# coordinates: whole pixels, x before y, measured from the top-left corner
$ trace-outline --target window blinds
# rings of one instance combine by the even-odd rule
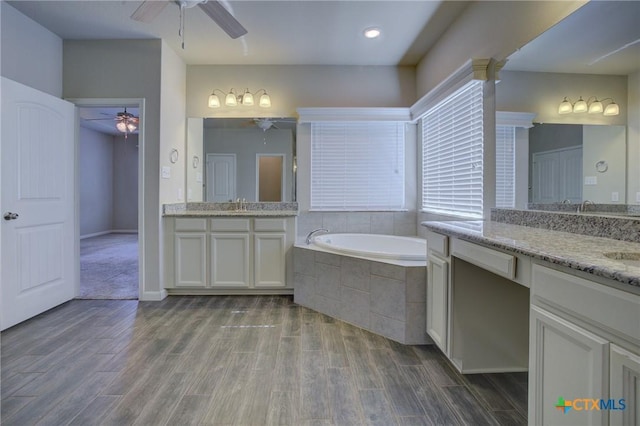
[[[318,122],[311,125],[311,210],[365,211],[380,210],[404,210],[404,124],[397,122]]]
[[[496,128],[496,207],[503,208],[515,208],[515,132],[516,128],[512,126],[502,126],[498,125]]]
[[[474,80],[468,83],[446,99],[428,111],[422,118],[422,142],[423,150],[422,173],[422,208],[432,212],[478,218],[482,218],[483,208],[483,82]]]

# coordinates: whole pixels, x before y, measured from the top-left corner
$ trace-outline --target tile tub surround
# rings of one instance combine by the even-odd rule
[[[632,242],[640,243],[640,218],[625,216],[608,216],[600,214],[555,212],[530,210],[496,209],[491,210],[491,217],[492,221],[524,226],[591,236],[608,238]]]
[[[297,241],[304,241],[308,233],[319,228],[329,229],[331,233],[360,233],[381,234],[403,236],[417,236],[417,216],[415,211],[399,212],[315,212],[305,211],[299,213],[297,221]]]
[[[301,245],[296,245],[293,252],[294,274],[294,301],[298,304],[349,323],[404,344],[417,344],[432,343],[425,333],[426,309],[425,305],[426,289],[426,266],[404,266],[334,254],[321,251]]]
[[[640,294],[640,264],[630,264],[620,260],[610,259],[603,255],[608,252],[640,252],[640,244],[608,238],[589,236],[573,233],[551,230],[492,221],[460,221],[445,222],[434,221],[421,223],[424,227],[438,233],[449,235],[465,240],[523,255],[553,264],[566,267],[607,279],[608,285],[615,285],[622,290]],[[608,280],[613,280],[612,284]]]

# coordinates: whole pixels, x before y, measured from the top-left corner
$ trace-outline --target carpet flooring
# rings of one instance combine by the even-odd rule
[[[79,299],[138,299],[138,234],[106,234],[100,236],[85,238],[80,241],[80,292]]]

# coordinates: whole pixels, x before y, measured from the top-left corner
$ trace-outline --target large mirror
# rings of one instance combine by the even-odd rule
[[[544,204],[565,202],[579,203],[586,199],[599,204],[625,203],[626,173],[626,126],[563,124],[535,124],[529,131],[529,203]]]
[[[295,148],[296,118],[204,118],[206,119],[188,119],[187,190],[187,202],[226,202],[240,200],[251,202],[291,202],[296,200]]]
[[[516,162],[516,167],[528,167],[528,202],[539,203],[580,202],[586,200],[606,204],[626,204],[628,167],[636,166],[627,160],[628,146],[627,114],[630,108],[638,108],[628,103],[638,101],[628,97],[628,76],[637,74],[640,70],[640,26],[636,24],[640,18],[640,2],[589,2],[552,28],[510,56],[500,73],[499,82],[496,86],[496,110],[534,113],[534,126],[529,129],[520,129],[528,134],[528,161]],[[566,95],[574,104],[581,96],[585,100],[606,99],[604,106],[613,101],[621,107],[619,115],[607,116],[601,113],[577,113],[559,114],[558,107]],[[603,17],[616,25],[602,25]]]

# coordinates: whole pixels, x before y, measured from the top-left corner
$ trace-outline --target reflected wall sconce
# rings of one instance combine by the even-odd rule
[[[227,94],[218,89],[214,89],[208,99],[208,108],[217,108],[221,107],[220,99],[216,93],[216,91],[221,93],[224,98],[224,106],[234,107],[240,105],[252,106],[255,104],[254,97],[257,97],[260,92],[263,92],[259,98],[258,105],[263,108],[267,108],[271,107],[271,102],[270,97],[265,89],[260,89],[254,93],[250,92],[248,88],[241,94],[236,94],[236,90],[232,88]]]
[[[558,114],[581,113],[597,114],[601,113],[605,116],[612,116],[619,115],[619,106],[614,102],[612,98],[606,98],[599,100],[597,97],[593,96],[586,101],[581,97],[574,103],[565,96],[564,99],[560,104],[558,108]],[[607,101],[611,101],[605,107],[602,103]]]

